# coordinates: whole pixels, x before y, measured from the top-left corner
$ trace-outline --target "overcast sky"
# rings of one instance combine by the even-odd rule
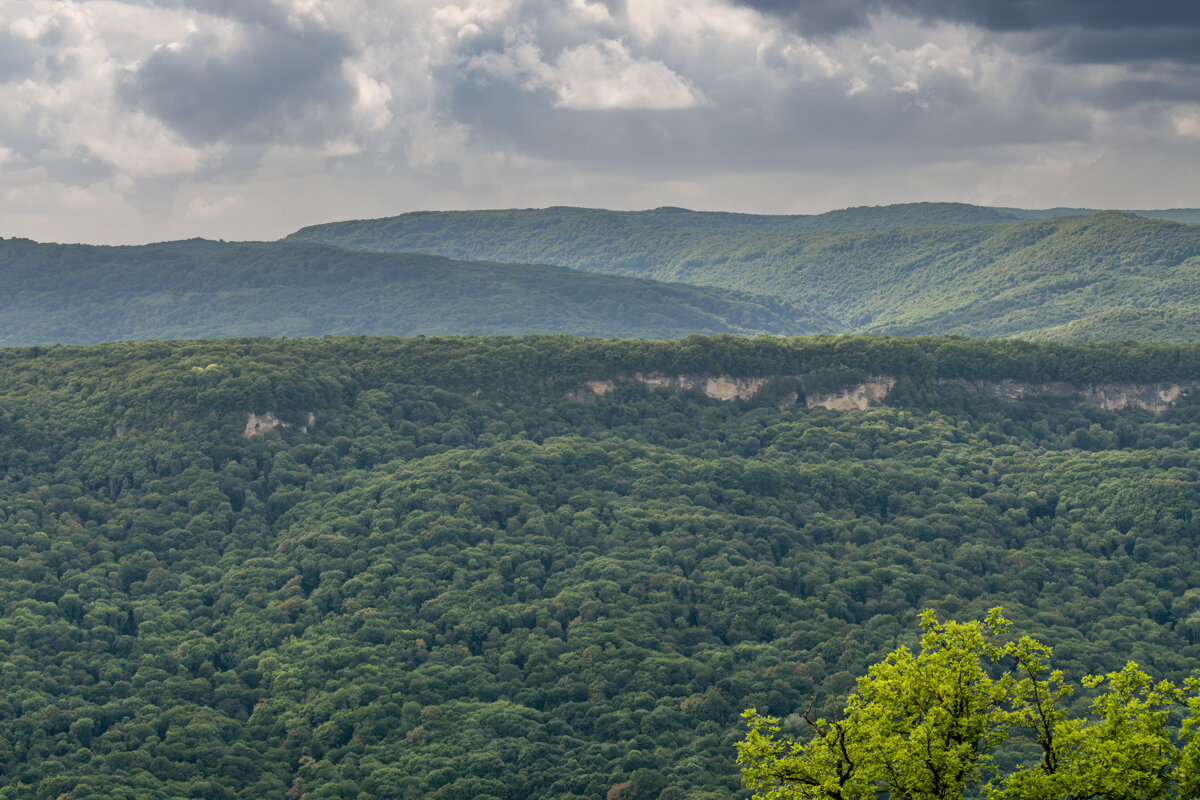
[[[0,234],[52,241],[131,243],[193,236],[271,239],[310,223],[418,210],[569,205],[632,209],[666,205],[755,212],[808,213],[849,206],[932,200],[1038,207],[1062,205],[1117,208],[1200,207],[1200,2],[1143,0],[464,0],[455,4],[430,0],[0,0]]]

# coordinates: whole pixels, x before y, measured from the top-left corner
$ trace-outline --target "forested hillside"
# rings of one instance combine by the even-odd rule
[[[87,343],[116,340],[262,335],[315,336],[334,334],[509,334],[542,333],[667,338],[693,333],[753,333],[800,334],[841,330],[825,313],[802,310],[789,302],[730,291],[584,273],[558,267],[458,262],[428,255],[356,253],[321,246],[215,242],[200,240],[131,247],[38,244],[27,240],[0,240],[0,284],[5,302],[0,307],[0,345]]]
[[[594,798],[663,800],[740,797],[732,744],[742,735],[739,713],[750,706],[784,718],[852,689],[856,674],[914,636],[919,609],[970,620],[1001,604],[1020,630],[1050,643],[1071,680],[1136,660],[1157,677],[1184,678],[1200,656],[1200,519],[1200,400],[1186,398],[1158,418],[1143,410],[1108,412],[1065,398],[1033,398],[1013,405],[938,379],[1092,382],[1200,380],[1200,348],[1168,345],[1069,345],[951,339],[693,337],[671,343],[563,338],[344,339],[153,342],[0,350],[0,798],[314,798]],[[779,377],[751,400],[729,402],[630,382],[587,404],[565,397],[585,382],[640,372]],[[848,413],[805,408],[803,393],[876,374],[900,378],[883,408]],[[247,437],[249,414],[288,425]],[[780,411],[784,393],[801,401]]]
[[[1096,340],[1100,339],[1175,342],[1200,342],[1200,306],[1179,306],[1170,304],[1149,308],[1135,308],[1123,307],[1080,318],[1064,325],[1047,328],[1036,332],[1035,337],[1041,339],[1067,341]]]
[[[630,213],[558,208],[524,211],[421,213],[385,219],[307,227],[288,240],[323,242],[356,249],[432,252],[454,257],[559,264],[586,270],[737,289],[826,310],[843,330],[907,335],[948,333],[975,336],[1041,336],[1043,331],[1094,316],[1093,323],[1057,331],[1056,336],[1196,341],[1190,326],[1162,330],[1150,317],[1140,326],[1126,322],[1111,331],[1097,315],[1123,310],[1148,312],[1168,303],[1189,314],[1200,308],[1200,227],[1117,212],[1017,221],[1014,212],[940,203],[851,210],[810,218],[751,217],[734,225],[730,216],[670,210]]]
[[[696,333],[800,335],[853,332],[910,335],[944,334],[1083,340],[1199,341],[1194,318],[1200,315],[1200,227],[1114,212],[1021,221],[1014,210],[933,203],[850,209],[812,217],[772,217],[665,209],[632,213],[563,208],[529,211],[428,213],[308,228],[280,243],[231,243],[196,240],[130,247],[40,244],[20,239],[0,240],[0,346],[165,338],[363,334],[417,335],[566,333],[601,336],[667,338]]]

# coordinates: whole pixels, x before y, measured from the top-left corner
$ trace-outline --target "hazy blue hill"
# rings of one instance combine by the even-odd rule
[[[1009,213],[1017,219],[1024,220],[1044,219],[1065,216],[1080,216],[1098,213],[1097,209],[1061,207],[1042,209],[997,208],[993,210]],[[1193,224],[1200,224],[1200,209],[1178,208],[1174,209],[1142,210],[1127,210],[1127,212],[1142,217]]]
[[[316,241],[350,248],[386,251],[417,251],[437,245],[445,237],[463,238],[473,233],[498,232],[533,247],[539,230],[581,235],[608,235],[645,229],[670,229],[675,228],[729,231],[790,233],[921,226],[952,226],[1011,223],[1022,219],[1011,209],[996,209],[965,204],[924,202],[883,206],[862,206],[813,215],[766,215],[696,211],[672,207],[632,212],[572,207],[471,211],[423,211],[388,218],[328,223],[306,227],[286,238],[295,241]],[[464,241],[458,257],[475,251]]]
[[[950,226],[1012,223],[1022,218],[1008,209],[998,209],[959,203],[918,202],[880,206],[860,206],[811,215],[759,215],[693,211],[677,208],[663,208],[642,212],[607,212],[622,214],[632,223],[668,227],[718,228],[786,232],[824,231],[921,226]],[[591,211],[582,209],[571,209],[575,211]]]
[[[40,244],[19,238],[0,242],[0,345],[242,335],[574,333],[578,335],[666,338],[692,333],[799,334],[850,332],[1198,341],[1186,314],[1154,315],[1158,307],[1200,307],[1200,227],[1115,211],[1015,220],[1017,212],[958,204],[916,203],[848,209],[815,216],[758,216],[662,208],[646,212],[615,212],[563,207],[526,211],[428,212],[308,228],[279,243],[227,243],[196,239],[131,247]]]
[[[961,203],[920,202],[879,206],[860,206],[811,215],[766,215],[699,211],[670,207],[631,212],[571,207],[469,211],[424,211],[377,219],[344,221],[308,226],[288,236],[288,240],[313,241],[356,249],[387,251],[428,251],[462,258],[479,257],[483,251],[469,241],[476,233],[497,232],[527,249],[526,261],[537,261],[537,252],[555,252],[539,241],[538,232],[585,236],[626,234],[644,229],[695,229],[725,231],[795,233],[828,232],[859,229],[996,225],[1066,216],[1081,216],[1099,213],[1094,209],[1060,207],[1040,210],[978,206]],[[1142,217],[1195,224],[1200,222],[1200,209],[1128,211]]]
[[[310,336],[343,333],[435,334],[444,333],[570,333],[605,336],[667,338],[692,332],[773,333],[822,332],[839,329],[824,313],[804,314],[787,301],[751,297],[741,293],[580,272],[560,267],[458,262],[430,255],[355,253],[322,246],[251,243],[229,244],[199,240],[130,247],[37,244],[27,240],[0,241],[0,344],[83,343],[121,339],[216,337],[243,335]]]
[[[1141,216],[1158,219],[1180,222],[1188,224],[1200,224],[1200,209],[1180,208],[1176,209],[1152,210],[1141,210],[1133,212]]]
[[[699,227],[705,216],[664,209],[638,214],[567,209],[412,214],[388,219],[333,224],[303,229],[289,239],[325,242],[353,248],[436,252],[453,257],[554,263],[586,270],[721,287],[769,295],[827,311],[849,330],[907,334],[950,333],[978,336],[1028,335],[1115,308],[1143,308],[1200,301],[1200,228],[1121,212],[1061,216],[997,224],[919,226],[899,224],[901,220],[949,218],[972,206],[916,205],[838,211],[844,221],[889,220],[896,224],[787,231],[728,226]],[[692,220],[696,225],[655,223],[674,218]],[[1188,339],[1183,331],[1167,338]]]

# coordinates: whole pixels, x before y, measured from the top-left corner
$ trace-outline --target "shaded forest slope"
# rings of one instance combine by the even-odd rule
[[[0,241],[0,283],[5,301],[0,307],[0,345],[91,343],[105,340],[216,337],[247,335],[314,336],[333,334],[507,334],[546,333],[667,338],[693,333],[756,333],[799,334],[839,329],[824,313],[805,313],[786,300],[752,297],[736,291],[659,283],[651,280],[584,273],[559,267],[459,262],[430,255],[357,253],[322,246],[260,243],[224,243],[198,240],[132,247],[37,244],[26,240]]]

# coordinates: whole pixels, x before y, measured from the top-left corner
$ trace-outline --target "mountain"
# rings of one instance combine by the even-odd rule
[[[957,339],[698,337],[662,342],[539,337],[355,338],[141,342],[0,350],[0,798],[70,800],[360,798],[523,800],[728,800],[744,796],[732,751],[748,706],[776,716],[794,734],[801,714],[854,690],[855,677],[899,645],[915,646],[919,611],[932,607],[942,618],[977,619],[999,604],[1019,631],[1049,643],[1070,684],[1135,660],[1152,675],[1181,680],[1200,659],[1200,453],[1200,402],[1185,393],[1200,383],[1200,347],[1163,345],[985,342]],[[866,397],[861,387],[892,382],[877,407],[839,412],[815,404]],[[1169,397],[1156,411],[1096,405]],[[650,375],[673,377],[681,388],[647,386]]]
[[[1035,210],[1014,208],[995,208],[994,211],[1009,214],[1018,219],[1023,220],[1043,219],[1064,216],[1083,216],[1099,213],[1097,209],[1058,207],[1056,208]],[[1141,217],[1192,224],[1200,224],[1200,209],[1186,208],[1177,208],[1173,209],[1141,210],[1125,210],[1130,213]]]
[[[971,336],[1037,336],[1039,331],[1119,308],[1153,309],[1165,303],[1180,305],[1200,303],[1200,227],[1115,212],[1022,221],[998,221],[984,225],[898,226],[901,220],[938,219],[955,210],[939,207],[933,216],[905,207],[838,212],[863,225],[789,232],[771,217],[754,228],[749,223],[702,226],[704,215],[662,211],[625,214],[572,209],[495,212],[418,213],[387,219],[313,226],[293,234],[288,241],[319,241],[350,248],[436,252],[455,257],[562,264],[579,269],[748,291],[827,311],[845,330],[906,335],[947,333]],[[662,222],[674,214],[694,222],[687,225]],[[870,219],[889,220],[897,224],[867,225]],[[1091,328],[1093,335],[1110,338],[1103,328]]]
[[[565,208],[519,211],[416,213],[390,219],[314,226],[276,243],[231,243],[196,240],[129,247],[39,244],[21,239],[0,240],[0,345],[98,342],[107,340],[265,335],[393,334],[400,335],[566,333],[615,337],[671,338],[691,333],[804,334],[852,332],[909,335],[1198,341],[1186,309],[1200,308],[1200,227],[1118,212],[1019,220],[1020,209],[990,209],[958,204],[926,203],[844,210],[816,216],[772,217],[664,208],[649,212],[615,212]]]
[[[429,255],[356,253],[323,246],[261,243],[224,243],[198,240],[132,247],[104,247],[42,244],[13,239],[0,242],[0,344],[87,343],[107,340],[258,335],[317,336],[329,334],[568,333],[621,337],[669,338],[690,333],[799,333],[838,330],[837,324],[821,312],[804,312],[787,301],[753,297],[735,291],[666,284],[651,280],[591,274],[559,267],[459,262]]]

